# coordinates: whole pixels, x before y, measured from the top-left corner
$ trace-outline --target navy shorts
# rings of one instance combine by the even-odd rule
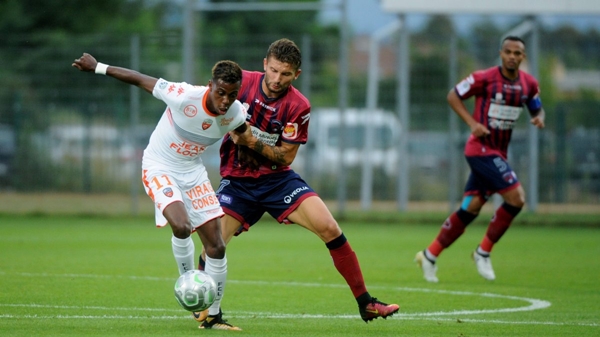
[[[486,200],[494,193],[502,193],[515,188],[519,186],[520,184],[515,173],[511,168],[506,160],[500,156],[465,156],[471,170],[468,180],[465,187],[465,195],[479,195]]]
[[[221,205],[225,213],[237,219],[242,225],[236,234],[246,231],[259,220],[267,212],[280,223],[291,224],[287,216],[297,208],[304,199],[317,194],[295,171],[291,170],[271,174],[257,178],[223,178],[216,192]]]

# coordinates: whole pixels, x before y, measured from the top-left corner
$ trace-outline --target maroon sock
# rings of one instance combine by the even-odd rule
[[[204,270],[205,268],[205,261],[202,257],[202,255],[199,256],[198,270]]]
[[[357,298],[367,292],[362,273],[355,253],[343,234],[341,236],[333,240],[327,244],[335,266],[339,273],[343,276],[350,288],[355,298]]]
[[[434,241],[428,248],[429,252],[438,257],[442,250],[449,247],[454,242],[464,233],[467,226],[469,224],[475,219],[477,215],[468,212],[461,209],[451,214],[444,222],[438,235]]]
[[[520,212],[521,208],[515,207],[504,202],[496,211],[489,225],[485,236],[480,245],[484,251],[491,252],[494,244],[497,243],[507,230],[518,213]]]

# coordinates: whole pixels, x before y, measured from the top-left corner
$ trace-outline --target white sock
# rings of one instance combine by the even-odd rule
[[[227,260],[226,256],[222,259],[213,259],[207,256],[206,257],[205,270],[214,280],[217,285],[217,295],[215,301],[209,309],[209,315],[217,315],[220,310],[220,304],[222,300],[223,295],[227,276]]]
[[[436,262],[437,258],[437,257],[432,254],[428,249],[427,250],[426,248],[424,253],[427,259],[434,263]]]
[[[190,236],[184,239],[180,239],[172,235],[172,247],[174,256],[177,263],[178,269],[180,275],[186,272],[186,271],[196,269],[194,262],[194,258],[195,248],[193,240]]]
[[[488,257],[490,256],[490,252],[488,252],[484,250],[479,246],[478,246],[476,251],[477,251],[478,254],[484,257]]]

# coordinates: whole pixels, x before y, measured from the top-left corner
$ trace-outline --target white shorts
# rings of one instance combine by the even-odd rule
[[[222,217],[224,214],[214,190],[210,182],[205,168],[201,166],[194,171],[186,173],[176,173],[158,165],[143,167],[143,175],[142,180],[147,194],[153,201],[155,205],[155,219],[157,227],[164,227],[168,222],[163,213],[164,209],[173,202],[178,201],[183,202],[187,211],[194,230],[205,223],[216,218]]]

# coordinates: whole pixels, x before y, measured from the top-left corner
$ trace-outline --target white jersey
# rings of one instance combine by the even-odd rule
[[[200,156],[206,147],[220,140],[226,133],[235,129],[244,123],[246,119],[246,110],[239,101],[235,101],[230,107],[225,115],[212,114],[205,105],[209,91],[208,86],[196,86],[185,83],[170,82],[160,78],[153,89],[153,95],[166,103],[167,107],[151,136],[148,145],[144,151],[142,166],[145,167],[159,165],[170,170],[182,173],[204,168]]]

